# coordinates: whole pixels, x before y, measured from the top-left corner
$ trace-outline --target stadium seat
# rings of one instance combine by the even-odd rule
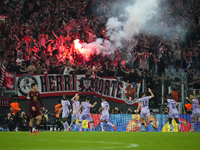
[[[170,69],[170,72],[176,72],[176,69]]]
[[[169,72],[169,69],[165,69],[165,72]]]
[[[181,68],[177,70],[179,71],[177,72],[184,72],[185,70]]]

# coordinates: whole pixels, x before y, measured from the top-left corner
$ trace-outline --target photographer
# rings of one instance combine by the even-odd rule
[[[47,131],[45,130],[47,130],[47,126],[48,116],[49,111],[46,109],[43,111],[41,108],[41,112],[42,116],[41,114],[42,118],[41,125],[43,125],[43,130]]]
[[[19,121],[20,125],[19,128],[20,126],[20,131],[29,131],[29,125],[28,127],[29,121],[29,119],[26,113],[25,112],[21,112],[21,115]]]
[[[8,112],[6,119],[5,117],[5,122],[8,127],[9,131],[13,131],[15,127],[15,122],[13,117],[10,112],[9,114]]]
[[[163,110],[163,114],[168,114],[169,112],[169,108],[167,107]]]
[[[120,114],[120,111],[118,107],[116,107],[113,111],[112,109],[112,114]]]
[[[135,114],[135,113],[132,109],[131,107],[127,109],[129,110],[125,113],[128,114]]]

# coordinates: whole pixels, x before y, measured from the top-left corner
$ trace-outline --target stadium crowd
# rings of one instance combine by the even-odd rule
[[[191,0],[192,1],[182,0],[175,1],[173,0],[168,0],[169,6],[167,9],[168,14],[161,14],[162,17],[158,19],[161,22],[167,19],[165,26],[169,27],[175,24],[179,24],[173,18],[178,17],[181,22],[186,20],[185,27],[187,27],[186,38],[185,42],[181,43],[179,35],[174,30],[174,35],[170,35],[163,33],[155,36],[150,33],[143,32],[136,37],[137,41],[136,45],[128,41],[123,41],[126,48],[120,49],[116,49],[114,54],[108,55],[102,53],[96,54],[95,52],[90,54],[89,59],[84,59],[85,56],[75,51],[74,46],[74,40],[78,39],[82,42],[92,43],[97,38],[109,39],[106,35],[106,23],[107,19],[113,16],[119,16],[118,7],[114,7],[116,11],[110,11],[110,7],[117,1],[123,3],[121,0],[104,0],[100,1],[96,0],[83,0],[67,1],[59,0],[45,1],[36,0],[38,1],[28,0],[23,1],[13,0],[6,0],[1,2],[0,14],[7,16],[6,22],[0,26],[0,38],[1,44],[0,48],[1,60],[6,60],[5,64],[7,71],[14,71],[18,74],[30,73],[31,74],[52,73],[67,74],[71,73],[80,74],[84,73],[89,74],[94,73],[100,76],[122,76],[126,81],[126,75],[137,70],[145,70],[159,73],[161,75],[169,65],[173,65],[177,69],[182,68],[187,69],[192,66],[197,72],[199,69],[199,39],[199,1]]]

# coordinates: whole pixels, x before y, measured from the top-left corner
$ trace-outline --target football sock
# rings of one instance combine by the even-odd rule
[[[40,126],[36,124],[36,126],[35,130],[38,130],[39,127]]]
[[[141,124],[142,128],[143,130],[144,128],[144,123]]]
[[[66,129],[68,129],[69,125],[67,121],[65,123],[66,125]]]
[[[169,120],[168,123],[170,126]]]
[[[71,121],[70,128],[74,125],[72,124],[76,124],[73,122],[72,122]]]
[[[94,128],[93,127],[93,123],[90,124],[90,129]]]
[[[66,129],[66,122],[63,122],[63,125],[65,131]]]
[[[181,128],[181,123],[179,121],[178,126],[180,130]]]
[[[114,125],[110,122],[107,122],[108,125],[112,126]]]
[[[173,130],[173,124],[171,124],[173,123],[169,124],[172,130]]]
[[[31,134],[32,132],[32,127],[29,127]]]
[[[103,122],[100,122],[101,128],[103,131]]]
[[[80,124],[80,130],[82,130],[82,121]]]
[[[150,121],[151,125],[153,125],[153,121]]]
[[[194,123],[191,123],[191,126],[193,130],[194,128]]]

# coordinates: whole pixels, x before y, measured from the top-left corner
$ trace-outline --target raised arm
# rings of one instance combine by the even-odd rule
[[[150,92],[151,96],[152,99],[154,96],[154,95],[149,87],[148,90]]]
[[[157,61],[154,54],[152,54],[152,58],[153,57],[155,62],[157,63]]]
[[[98,103],[96,101],[94,104],[89,107],[92,108]]]
[[[77,98],[78,94],[78,92],[71,100],[72,103],[73,101],[74,100]]]
[[[133,61],[133,62],[137,59],[138,55],[136,55],[136,56]]]
[[[163,93],[162,96],[165,102],[166,101],[168,100],[164,97]]]
[[[20,41],[16,35],[14,35],[16,38],[19,43]]]
[[[194,103],[194,101],[190,100],[187,96],[186,99],[187,100],[191,103]]]
[[[69,37],[69,31],[67,31],[67,37],[65,39],[66,41]]]
[[[54,32],[53,30],[52,32],[56,39],[59,39],[55,33]]]
[[[82,107],[81,105],[76,113],[77,115],[79,111],[80,111]]]

